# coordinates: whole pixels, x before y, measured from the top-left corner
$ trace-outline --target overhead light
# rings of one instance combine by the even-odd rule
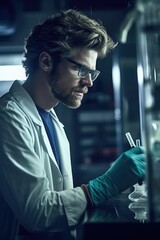
[[[24,80],[26,79],[25,70],[23,67],[22,62],[22,54],[18,54],[18,53],[16,54],[4,54],[0,55],[0,81],[9,81],[20,80]]]
[[[26,79],[25,70],[22,65],[1,65],[0,68],[0,81],[10,81],[19,80],[24,81]]]

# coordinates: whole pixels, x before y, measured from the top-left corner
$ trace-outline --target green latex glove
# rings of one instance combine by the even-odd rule
[[[145,175],[145,159],[144,148],[142,147],[135,147],[121,154],[121,156],[113,163],[111,167],[106,173],[95,179],[90,181],[88,186],[90,194],[90,195],[95,206],[98,206],[104,203],[109,199],[113,197],[122,192],[128,188],[132,186],[140,180],[143,180]]]

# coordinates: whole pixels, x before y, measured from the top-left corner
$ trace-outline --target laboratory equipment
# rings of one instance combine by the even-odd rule
[[[131,211],[135,213],[134,219],[139,220],[139,221],[144,223],[145,222],[146,222],[148,218],[147,216],[148,212],[147,214],[148,209],[146,204],[144,203],[146,202],[131,202],[128,207]]]
[[[146,161],[147,165],[146,172],[146,178],[148,197],[148,217],[149,221],[154,222],[160,222],[160,0],[137,0],[134,8],[129,14],[122,25],[120,40],[123,44],[127,41],[127,37],[128,33],[134,22],[136,23],[137,59],[137,70],[138,82],[139,96],[140,114],[141,136],[142,144],[146,149]]]
[[[137,15],[136,19],[137,33],[137,60],[138,62],[137,66],[138,80],[140,101],[141,117],[141,129],[143,140],[143,144],[146,148],[147,162],[147,172],[146,176],[148,192],[148,203],[149,221],[155,222],[160,221],[160,0],[137,0],[136,9]]]
[[[128,197],[131,201],[140,202],[147,202],[147,187],[145,182],[144,181],[141,185],[137,183],[133,185],[134,191],[130,193]],[[130,147],[133,147],[140,146],[140,139],[136,139],[136,145],[135,143],[130,133],[131,132],[128,132],[125,134],[128,141],[130,145]]]

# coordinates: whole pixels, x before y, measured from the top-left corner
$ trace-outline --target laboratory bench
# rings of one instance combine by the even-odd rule
[[[78,240],[120,240],[118,239],[127,240],[150,240],[154,239],[158,236],[160,236],[160,223],[153,223],[149,222],[148,217],[148,206],[147,202],[136,203],[129,200],[128,196],[128,192],[125,192],[112,199],[101,208],[90,209],[90,216],[88,220],[83,225],[79,226],[78,233]],[[160,237],[157,238],[160,239]]]
[[[137,204],[129,200],[128,196],[129,192],[124,192],[107,202],[103,207],[99,207],[88,209],[85,214],[80,224],[76,227],[77,235],[76,240],[120,240],[118,239],[127,240],[150,240],[155,239],[155,235],[157,236],[159,235],[160,223],[153,223],[149,222],[147,214],[147,201],[140,204]],[[71,240],[75,239],[71,237],[69,231],[59,233],[42,233],[36,236],[32,239],[41,240]],[[27,240],[31,238],[22,238]]]

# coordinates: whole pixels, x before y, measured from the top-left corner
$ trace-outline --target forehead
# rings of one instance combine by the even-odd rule
[[[73,58],[75,60],[76,60],[81,63],[91,68],[95,68],[96,63],[98,55],[98,53],[94,50],[87,49],[83,49],[77,53]]]

